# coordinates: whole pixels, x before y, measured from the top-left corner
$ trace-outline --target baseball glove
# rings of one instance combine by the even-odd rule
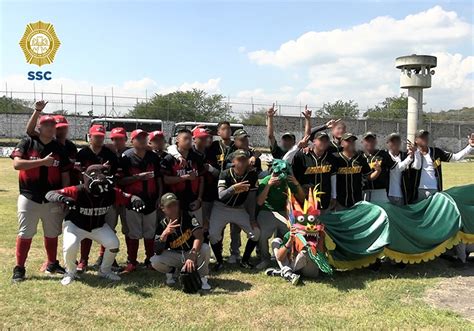
[[[186,293],[192,294],[197,293],[200,289],[201,291],[202,282],[199,274],[197,270],[195,270],[189,273],[182,269],[180,273],[179,279],[181,286],[182,290]]]

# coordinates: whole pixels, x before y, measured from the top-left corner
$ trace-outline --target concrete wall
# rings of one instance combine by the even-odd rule
[[[455,151],[465,146],[467,142],[467,136],[474,131],[474,122],[469,123],[465,122],[459,122],[445,123],[434,122],[432,123],[425,123],[424,128],[430,131],[432,135],[433,144],[446,150]],[[406,133],[406,121],[364,120],[346,120],[348,131],[352,132],[360,137],[363,133],[369,130],[375,132],[379,138],[380,145],[383,145],[386,136],[392,132],[400,132],[403,137]],[[30,114],[0,114],[0,138],[19,138],[23,136],[25,131],[25,127]],[[302,117],[286,117],[282,116],[275,118],[276,133],[277,137],[288,131],[295,133],[298,139],[301,139],[304,126],[304,122]],[[84,139],[90,123],[90,118],[86,116],[68,116],[68,120],[70,124],[70,134],[73,139]],[[251,141],[254,146],[263,147],[267,145],[266,130],[266,126],[245,126],[251,137]],[[164,131],[168,135],[172,132],[173,122],[164,121]],[[313,125],[318,125],[326,122],[327,119],[313,119]]]

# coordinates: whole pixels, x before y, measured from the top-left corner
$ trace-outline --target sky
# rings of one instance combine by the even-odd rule
[[[375,105],[386,97],[399,94],[399,72],[394,66],[395,57],[414,53],[438,56],[438,62],[431,89],[425,91],[425,109],[433,111],[474,105],[474,32],[473,23],[474,6],[472,1],[316,1],[294,2],[246,1],[234,2],[176,1],[172,2],[154,1],[0,1],[0,94],[11,91],[62,91],[69,93],[90,93],[91,85],[95,95],[110,95],[113,87],[114,95],[141,96],[197,88],[227,96],[231,101],[291,104],[309,104],[315,107],[337,100],[355,100],[362,109]],[[54,63],[40,67],[27,63],[19,45],[20,40],[27,24],[39,20],[52,23],[61,42]],[[27,81],[27,71],[52,71],[52,81]]]

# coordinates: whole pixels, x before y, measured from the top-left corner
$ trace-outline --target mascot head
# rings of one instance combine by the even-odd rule
[[[273,175],[278,176],[279,181],[283,181],[286,180],[289,175],[291,175],[291,167],[290,165],[287,161],[278,159],[274,159],[271,166],[271,171]]]
[[[304,202],[303,209],[295,198],[290,193],[288,205],[288,212],[291,226],[295,227],[301,234],[308,237],[308,242],[312,242],[314,237],[314,243],[318,239],[321,231],[324,230],[324,226],[319,222],[318,217],[320,215],[320,211],[318,208],[319,196],[324,193],[310,188],[307,199]]]
[[[97,196],[101,195],[102,193],[112,191],[114,186],[113,176],[109,175],[109,171],[108,167],[98,164],[89,166],[83,174],[84,180],[84,184],[86,188],[92,195]]]

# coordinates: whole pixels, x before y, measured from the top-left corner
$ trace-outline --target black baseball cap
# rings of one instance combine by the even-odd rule
[[[244,158],[249,158],[249,156],[248,152],[242,149],[240,149],[236,150],[236,151],[232,153],[232,159],[246,157]]]
[[[239,129],[234,132],[234,138],[238,138],[249,137],[249,135],[246,130],[242,129]]]
[[[161,198],[160,202],[162,206],[166,207],[172,203],[178,202],[179,201],[175,194],[171,193],[165,193]]]
[[[399,133],[394,133],[396,132],[389,134],[386,140],[387,142],[391,141],[395,139],[401,140],[401,137]]]
[[[282,139],[287,138],[292,138],[290,139],[296,140],[296,136],[290,132],[286,132],[282,135]]]
[[[357,136],[351,133],[346,133],[340,138],[343,140],[356,140],[358,139]]]
[[[415,135],[415,139],[416,138],[427,136],[429,135],[429,132],[426,130],[422,129],[418,131],[417,131]]]
[[[323,131],[319,131],[321,132],[318,132],[314,134],[314,138],[312,139],[318,139],[327,138],[329,141],[329,136],[327,132]]]
[[[363,138],[364,140],[368,138],[372,138],[376,139],[377,138],[376,134],[370,131],[368,132],[366,132],[363,136]]]

